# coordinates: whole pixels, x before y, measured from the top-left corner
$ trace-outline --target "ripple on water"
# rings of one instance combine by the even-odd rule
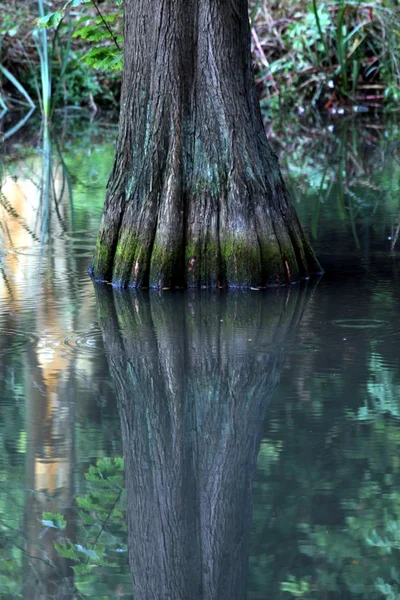
[[[372,329],[389,328],[389,324],[387,321],[378,319],[369,319],[360,318],[356,319],[340,319],[332,321],[333,326],[349,329]]]
[[[400,329],[393,324],[395,322],[381,319],[364,319],[360,318],[358,319],[342,319],[331,321],[332,325],[342,329],[344,334],[348,331],[349,335],[352,331],[356,334],[365,335],[376,342],[388,344],[392,341],[397,341],[400,336]]]
[[[44,254],[48,254],[48,247],[38,244],[34,244],[29,246],[20,246],[11,250],[6,253],[24,256],[28,256],[39,257]]]
[[[68,249],[75,257],[80,258],[92,258],[97,238],[97,234],[86,232],[75,232],[74,236],[71,235],[66,237]]]
[[[28,348],[28,347],[37,345],[38,338],[33,334],[28,332],[24,332],[17,329],[11,328],[4,329],[0,329],[1,342],[0,347],[0,356],[12,353],[19,350]]]
[[[90,257],[93,255],[94,247],[94,243],[87,240],[67,240],[62,246],[58,245],[52,245],[48,244],[44,246],[40,245],[22,246],[9,251],[8,254],[13,254],[23,256],[35,257],[40,258],[40,257],[59,256],[61,251],[67,255],[72,254],[76,257]]]
[[[73,350],[87,352],[91,354],[97,354],[104,353],[102,334],[99,327],[94,327],[88,330],[80,332],[75,332],[71,335],[64,338],[63,343],[64,345]]]

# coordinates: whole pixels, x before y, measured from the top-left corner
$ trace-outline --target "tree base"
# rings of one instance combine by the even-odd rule
[[[290,202],[277,159],[266,138],[253,76],[250,49],[250,32],[246,0],[227,0],[223,2],[192,0],[157,4],[148,0],[138,3],[127,0],[126,21],[126,39],[120,120],[114,168],[110,181],[96,250],[91,270],[95,280],[104,280],[120,287],[259,287],[292,283],[321,270]]]
[[[159,214],[150,221],[151,226],[138,226],[132,217],[122,219],[117,223],[114,217],[116,211],[110,210],[114,226],[105,212],[94,259],[89,271],[96,281],[106,281],[120,288],[191,288],[228,287],[235,288],[266,287],[292,284],[308,278],[313,274],[320,274],[322,270],[302,229],[295,211],[289,203],[286,191],[282,184],[279,203],[268,207],[265,197],[252,198],[234,197],[222,192],[219,200],[209,195],[207,202],[204,197],[192,197],[185,207],[192,207],[193,215],[176,228],[165,226]],[[226,210],[227,197],[231,208],[229,216]],[[199,205],[208,206],[207,210],[198,210]],[[257,205],[254,212],[247,207]]]

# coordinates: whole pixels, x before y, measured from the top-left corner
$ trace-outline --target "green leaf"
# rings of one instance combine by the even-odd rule
[[[73,562],[78,562],[80,561],[79,556],[74,546],[69,540],[67,544],[66,542],[60,543],[56,543],[54,544],[55,548],[60,555],[64,558],[66,558],[75,561]]]
[[[66,527],[67,523],[61,514],[48,512],[43,512],[42,515],[42,521],[41,521],[44,526],[62,530]]]
[[[39,28],[43,28],[48,27],[57,28],[63,17],[63,15],[61,11],[55,11],[37,19],[37,24]]]
[[[77,544],[76,543],[75,547],[77,551],[94,560],[97,561],[100,559],[94,550],[87,549],[82,546],[83,545]]]

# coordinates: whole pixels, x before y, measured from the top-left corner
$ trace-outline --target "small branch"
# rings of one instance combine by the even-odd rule
[[[121,51],[121,49],[119,45],[115,36],[110,27],[104,18],[103,15],[99,9],[97,4],[95,0],[91,0],[92,3],[96,10],[104,25],[110,34],[113,41],[118,50]]]
[[[110,509],[106,518],[102,523],[101,529],[98,533],[94,542],[92,545],[92,549],[94,550],[100,537],[104,530],[116,506],[120,499],[122,492],[122,488],[121,488],[113,504]],[[89,560],[90,557],[88,557],[86,564],[88,564]]]
[[[258,37],[254,26],[251,30],[252,36],[254,40],[256,46],[259,53],[262,64],[266,67],[269,73],[268,78],[271,82],[275,91],[279,96],[279,90],[273,75],[271,71],[270,65],[265,54]]]
[[[36,556],[28,553],[24,548],[20,546],[12,540],[5,538],[5,543],[21,551],[26,557],[34,560],[38,560],[43,562],[54,569],[55,572],[59,573],[59,569],[56,566],[51,560],[44,558],[40,556]]]

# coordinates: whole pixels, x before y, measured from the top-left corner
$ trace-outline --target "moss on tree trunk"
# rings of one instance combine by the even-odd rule
[[[252,75],[247,0],[125,0],[125,48],[120,120],[114,168],[110,180],[96,250],[91,269],[96,280],[107,280],[123,287],[206,286],[261,286],[295,281],[321,269],[290,203],[277,160],[266,139]]]

